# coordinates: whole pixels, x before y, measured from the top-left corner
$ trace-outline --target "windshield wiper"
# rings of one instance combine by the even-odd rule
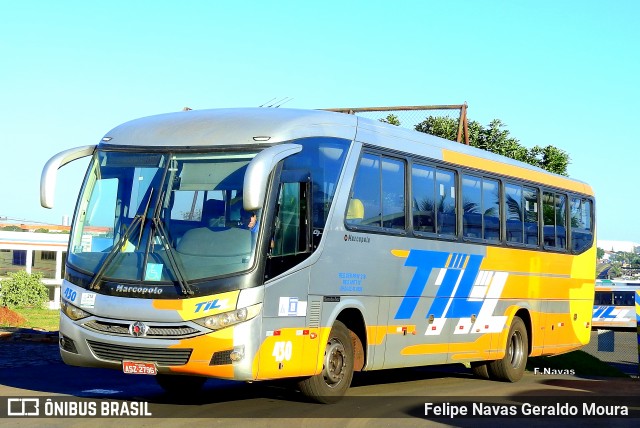
[[[90,290],[94,289],[115,257],[121,250],[123,245],[126,246],[129,242],[129,238],[138,226],[140,230],[139,234],[137,247],[139,247],[144,231],[144,225],[149,208],[153,193],[153,189],[151,187],[144,212],[138,215],[135,215],[127,230],[114,245],[89,285],[88,289]]]
[[[158,215],[154,215],[153,220],[154,230],[159,231],[159,236],[163,243],[169,263],[171,268],[175,275],[181,290],[184,295],[193,295],[194,292],[186,280],[180,267],[176,259],[176,256],[173,248],[168,238],[168,234],[161,220]]]
[[[127,245],[129,238],[138,226],[143,223],[144,215],[136,215],[133,219],[126,231],[113,246],[105,259],[102,263],[100,268],[93,278],[88,287],[89,290],[96,289],[98,283],[117,254],[120,252],[122,245]]]
[[[139,247],[141,242],[144,230],[144,225],[149,208],[153,193],[154,189],[152,188],[151,187],[149,197],[144,211],[142,215],[142,219],[140,229],[138,240],[138,243],[136,247]]]

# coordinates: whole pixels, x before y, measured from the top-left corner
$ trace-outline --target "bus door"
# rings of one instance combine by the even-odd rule
[[[305,260],[311,253],[311,230],[310,223],[311,189],[310,172],[298,170],[290,171],[284,170],[279,181],[270,230],[265,271],[265,303],[264,322],[265,340],[261,348],[260,362],[258,375],[260,379],[291,376],[313,375],[316,365],[319,339],[310,340],[318,335],[318,328],[312,331],[307,327],[309,276],[308,269],[294,271],[290,274],[272,280]]]

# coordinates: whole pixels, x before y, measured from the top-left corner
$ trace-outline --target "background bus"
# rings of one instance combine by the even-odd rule
[[[593,312],[593,319],[592,324],[594,329],[604,328],[609,329],[632,329],[637,329],[635,299],[636,291],[640,290],[640,281],[634,280],[597,280],[596,282]]]
[[[172,113],[134,120],[110,130],[97,145],[71,149],[54,156],[42,170],[41,205],[52,206],[56,169],[79,157],[92,156],[75,211],[63,284],[60,351],[65,363],[154,375],[163,388],[181,393],[195,390],[208,377],[245,381],[298,377],[300,391],[321,402],[333,402],[346,392],[355,371],[449,363],[469,363],[477,375],[506,382],[521,379],[528,356],[551,355],[577,348],[589,342],[596,254],[593,192],[587,184],[491,153],[425,134],[341,113],[279,109],[223,109]]]

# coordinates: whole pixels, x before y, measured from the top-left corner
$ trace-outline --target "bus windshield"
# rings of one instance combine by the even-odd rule
[[[77,209],[68,259],[69,265],[94,276],[94,283],[101,277],[112,280],[134,282],[184,282],[233,274],[249,269],[253,264],[256,238],[261,212],[246,212],[243,208],[243,183],[246,167],[256,153],[244,152],[184,153],[139,153],[108,151],[98,151],[95,155],[84,182]]]

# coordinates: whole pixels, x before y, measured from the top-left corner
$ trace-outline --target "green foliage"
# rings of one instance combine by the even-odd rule
[[[613,279],[622,276],[622,268],[620,263],[616,262],[612,263],[610,268],[608,271],[608,275],[609,279]]]
[[[622,265],[629,266],[635,268],[640,268],[640,254],[629,252],[620,251],[611,255],[611,261],[619,263]]]
[[[8,225],[10,226],[5,226],[1,228],[1,230],[6,231],[12,231],[21,232],[23,231],[21,227],[20,226],[12,225]]]
[[[45,228],[39,228],[35,230],[35,233],[49,233],[49,229]]]
[[[6,306],[10,308],[19,308],[32,307],[41,308],[49,299],[47,287],[41,282],[42,274],[38,273],[29,274],[25,271],[9,272],[9,279],[3,280],[0,284],[0,306]]]
[[[570,159],[568,153],[551,145],[544,147],[536,146],[531,149],[522,146],[516,138],[510,136],[505,124],[498,119],[494,119],[489,123],[488,127],[484,127],[476,121],[468,122],[469,145],[482,149],[536,166],[551,172],[567,176],[567,170]],[[415,130],[438,136],[452,141],[456,141],[458,130],[458,120],[447,116],[443,117],[430,116],[415,126]]]
[[[597,250],[597,259],[601,259],[603,258],[605,254],[605,250],[601,248],[598,247]]]
[[[535,146],[528,152],[531,159],[527,162],[547,170],[563,175],[568,175],[566,173],[570,159],[568,154],[564,151],[554,146],[549,145],[543,148],[539,146]]]
[[[442,117],[429,116],[422,122],[415,126],[415,130],[434,135],[450,140],[455,141],[457,137],[458,127],[458,120],[448,116]]]
[[[392,125],[399,126],[401,125],[401,123],[399,119],[396,115],[392,114],[389,114],[386,118],[380,119],[379,120],[380,122],[387,123]]]

